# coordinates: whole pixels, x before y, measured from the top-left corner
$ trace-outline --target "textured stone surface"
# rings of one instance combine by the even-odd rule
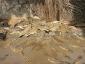
[[[85,8],[85,3],[84,5],[85,1],[83,0],[60,0],[59,2],[61,17],[60,15],[61,19],[66,20],[73,21],[74,25],[76,23],[77,24],[81,23],[85,23],[85,10],[84,12]]]
[[[21,16],[22,15],[26,13],[28,16],[34,16],[32,15],[38,16],[42,18],[49,20],[47,21],[56,20],[64,20],[73,21],[74,25],[76,22],[77,24],[85,22],[85,14],[84,9],[85,11],[85,4],[84,6],[85,1],[83,0],[0,0],[0,18],[7,18],[14,14],[15,15]]]
[[[16,15],[20,15],[25,14],[23,13],[29,14],[29,0],[0,0],[0,18],[7,18],[11,16],[12,14]]]

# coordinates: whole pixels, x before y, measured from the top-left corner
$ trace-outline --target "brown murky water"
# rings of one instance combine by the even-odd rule
[[[31,35],[28,37],[26,37],[18,38],[12,35],[7,37],[9,38],[5,41],[0,41],[0,64],[85,64],[85,40],[77,38],[78,37],[67,35],[69,36],[60,36],[56,34],[54,35],[50,35],[47,33],[40,32],[40,33],[35,34]]]
[[[15,29],[9,31],[13,32],[7,36],[7,40],[4,41],[0,40],[0,64],[85,64],[85,38],[84,38],[79,35],[78,36],[79,32],[74,28],[72,33],[71,29],[70,31],[68,26],[56,21],[56,22],[51,23],[53,22],[47,24],[39,20],[35,21],[35,19],[33,23],[33,19],[31,23],[30,22],[26,24],[26,21],[25,24],[23,23],[19,26],[22,30],[23,27],[21,26],[27,26],[27,27],[23,29],[25,30],[18,32],[20,31],[15,31]],[[28,36],[18,37],[20,36],[16,35],[20,33],[21,35],[25,34],[23,35],[30,35]]]

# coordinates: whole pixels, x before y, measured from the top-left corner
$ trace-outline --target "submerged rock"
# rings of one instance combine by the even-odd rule
[[[7,35],[7,32],[4,33],[0,32],[0,40],[5,40]]]

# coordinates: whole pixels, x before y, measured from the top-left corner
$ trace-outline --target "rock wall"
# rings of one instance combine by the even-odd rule
[[[7,18],[11,16],[12,14],[16,15],[20,15],[25,14],[23,13],[29,14],[29,0],[0,0],[0,18]]]
[[[76,24],[85,23],[85,1],[83,0],[59,0],[60,12],[60,19],[63,20],[67,20],[72,22],[70,23]]]
[[[57,10],[56,7],[57,9],[56,4],[56,0],[0,0],[0,18],[7,18],[14,14],[14,15],[18,15],[18,16],[23,14],[27,14],[29,16],[35,16],[33,15],[39,16],[39,17],[50,21],[51,20],[56,20],[56,16],[57,12],[55,11]]]
[[[71,21],[72,22],[73,20],[73,23],[81,23],[85,22],[85,11],[84,13],[85,7],[85,3],[84,5],[85,1],[83,0],[0,0],[0,18],[7,18],[11,16],[12,14],[16,15],[20,15],[27,14],[29,16],[39,16],[41,18],[48,20],[48,21],[59,20]]]

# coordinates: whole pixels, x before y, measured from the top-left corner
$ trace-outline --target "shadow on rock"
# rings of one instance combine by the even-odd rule
[[[73,12],[72,10],[73,16],[73,22],[72,20],[71,24],[76,27],[81,29],[83,31],[83,35],[85,38],[85,1],[83,0],[70,0],[70,2],[73,7]]]

